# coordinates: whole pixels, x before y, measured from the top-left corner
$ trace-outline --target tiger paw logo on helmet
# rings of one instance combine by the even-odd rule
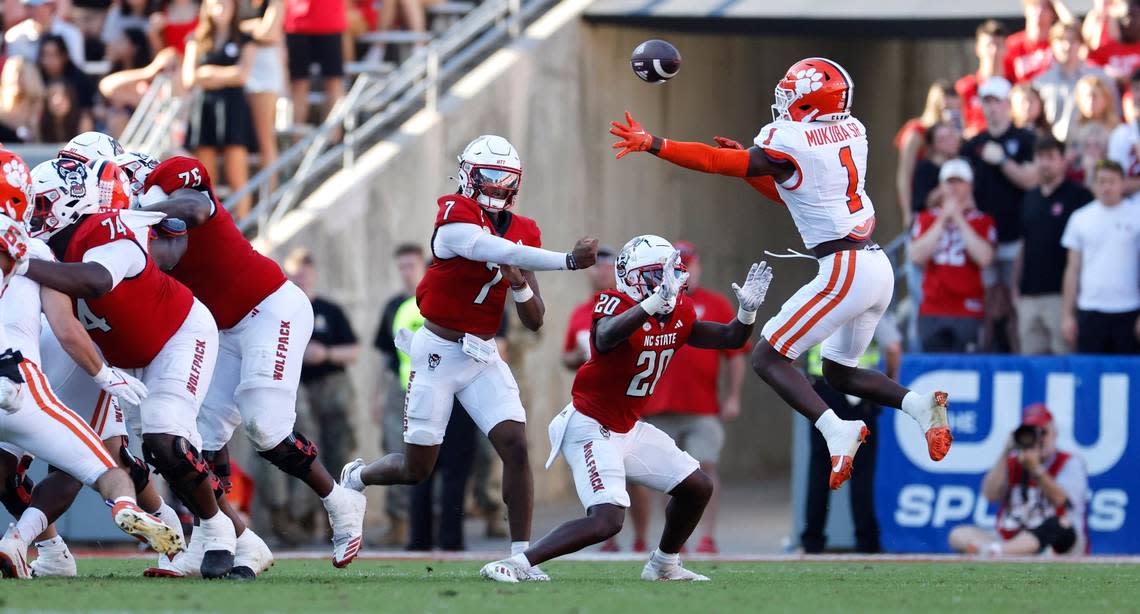
[[[30,172],[24,161],[17,159],[13,159],[5,162],[2,168],[5,181],[8,185],[15,187],[26,194],[30,192]]]
[[[817,91],[823,87],[823,74],[819,72],[814,68],[809,68],[805,70],[800,70],[795,73],[796,80],[795,85],[797,94],[806,94],[812,92]]]

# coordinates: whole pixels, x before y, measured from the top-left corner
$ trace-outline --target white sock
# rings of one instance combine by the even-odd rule
[[[45,530],[49,524],[47,518],[41,510],[33,507],[28,507],[22,515],[16,524],[16,531],[25,546],[29,544]]]
[[[66,550],[66,545],[62,537],[58,535],[52,538],[40,541],[35,543],[36,547],[41,550]]]
[[[911,390],[903,398],[901,410],[916,420],[923,429],[927,429],[929,426],[931,412],[929,396],[921,394],[915,391]]]
[[[512,541],[510,547],[512,555],[517,555],[521,554],[526,551],[529,547],[529,541]]]
[[[530,570],[532,566],[530,562],[522,552],[520,552],[510,557],[509,560],[516,564],[519,568],[525,571]]]
[[[663,553],[659,548],[654,550],[651,556],[651,560],[659,567],[678,565],[680,561],[679,553],[671,553],[673,554]]]
[[[160,505],[158,509],[154,514],[165,524],[175,530],[179,537],[185,540],[185,537],[181,521],[176,511],[168,505],[165,501],[160,498]]]
[[[343,486],[334,482],[334,486],[327,496],[326,496],[321,499],[327,508],[328,504],[341,495],[339,489],[345,488]]]
[[[131,496],[122,496],[114,499],[112,503],[117,504],[125,502],[137,506],[137,502],[135,498]]]
[[[829,440],[831,436],[839,431],[842,427],[844,421],[837,416],[833,410],[829,408],[815,421],[815,426],[825,438],[825,440]]]

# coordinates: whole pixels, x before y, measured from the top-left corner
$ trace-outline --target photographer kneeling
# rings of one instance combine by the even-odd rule
[[[997,533],[975,526],[964,525],[953,528],[949,536],[949,544],[958,552],[991,556],[1039,554],[1050,548],[1057,554],[1079,554],[1084,552],[1086,542],[1084,521],[1088,486],[1087,470],[1084,460],[1076,455],[1056,449],[1057,432],[1051,414],[1043,404],[1033,404],[1023,410],[1021,426],[1013,432],[1002,456],[986,474],[982,484],[982,495],[991,502],[1000,504],[995,523]]]

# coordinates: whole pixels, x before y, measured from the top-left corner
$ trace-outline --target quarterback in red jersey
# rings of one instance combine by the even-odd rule
[[[739,348],[747,342],[773,274],[765,263],[753,264],[743,287],[732,284],[739,303],[738,317],[728,324],[700,321],[691,300],[681,291],[688,275],[679,263],[680,255],[668,241],[655,235],[641,235],[629,241],[618,256],[616,266],[616,289],[599,292],[594,308],[590,359],[579,369],[572,388],[572,401],[549,425],[552,452],[546,464],[549,468],[560,452],[570,466],[580,500],[587,516],[561,525],[524,552],[485,565],[480,573],[487,579],[511,583],[526,580],[535,565],[606,540],[620,531],[629,502],[626,479],[671,495],[660,543],[640,575],[645,580],[705,581],[709,578],[683,568],[678,552],[697,525],[713,490],[712,480],[700,470],[699,463],[659,429],[638,419],[676,350],[686,344],[709,349]]]
[[[535,221],[511,212],[522,178],[522,163],[514,147],[501,136],[483,135],[470,142],[459,157],[458,193],[439,198],[432,243],[432,263],[417,289],[417,303],[426,324],[413,334],[405,330],[397,334],[396,345],[410,356],[412,369],[405,401],[404,453],[389,454],[367,466],[359,459],[344,466],[341,483],[358,491],[372,484],[416,484],[431,475],[455,399],[459,400],[503,460],[503,498],[507,508],[513,553],[527,549],[534,495],[524,430],[526,417],[512,372],[500,356],[493,338],[500,324],[509,290],[522,324],[531,330],[539,330],[546,310],[533,271],[573,270],[592,266],[596,260],[597,240],[581,238],[570,253],[542,250],[540,232]],[[548,579],[536,572],[530,579]]]
[[[188,287],[209,309],[218,323],[221,349],[216,370],[198,420],[205,454],[221,478],[229,474],[228,452],[222,452],[237,426],[244,423],[246,435],[260,455],[283,472],[303,481],[323,500],[333,529],[334,567],[346,567],[360,550],[366,500],[362,493],[338,485],[317,457],[317,445],[295,430],[296,400],[303,354],[313,330],[314,318],[311,302],[301,289],[286,279],[277,263],[257,252],[237,228],[231,215],[216,199],[208,172],[198,160],[175,156],[158,164],[146,177],[140,202],[144,211],[155,211],[187,222],[186,249],[170,271],[171,276]],[[249,531],[239,535],[235,565],[260,573],[273,561],[264,543]]]
[[[30,225],[33,236],[46,240],[60,262],[32,259],[25,274],[33,281],[73,297],[78,316],[108,362],[117,367],[135,370],[150,392],[139,408],[144,456],[202,521],[194,539],[201,542],[204,554],[199,570],[204,577],[225,577],[233,567],[236,533],[235,523],[219,508],[217,478],[209,471],[200,452],[201,440],[195,420],[212,377],[218,350],[217,328],[207,308],[195,299],[187,288],[160,271],[146,251],[143,240],[136,235],[133,219],[120,210],[100,211],[97,185],[85,164],[69,159],[55,159],[37,166],[32,173],[35,209]],[[134,213],[135,220],[148,214]]]

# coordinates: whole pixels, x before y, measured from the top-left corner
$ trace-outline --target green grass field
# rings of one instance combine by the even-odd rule
[[[478,577],[479,563],[388,561],[358,561],[346,570],[334,570],[326,561],[284,561],[253,583],[192,580],[149,580],[138,576],[146,561],[80,559],[80,578],[0,583],[0,612],[38,611],[237,612],[518,612],[535,614],[764,612],[908,612],[1140,612],[1140,565],[1122,565],[866,562],[694,563],[691,567],[713,578],[708,584],[653,584],[639,581],[640,562],[557,562],[544,566],[555,580],[548,584],[503,585],[485,581]]]

